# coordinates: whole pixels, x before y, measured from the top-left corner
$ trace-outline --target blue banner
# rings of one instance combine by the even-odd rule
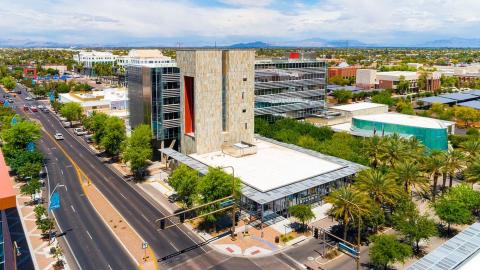
[[[27,151],[32,152],[35,150],[35,143],[33,142],[29,142],[26,147]]]
[[[56,209],[60,208],[60,196],[58,192],[56,191],[51,195],[49,205],[49,209],[50,211]]]
[[[12,117],[14,118],[11,119],[11,124],[12,126],[16,124],[17,124],[17,122],[16,115]]]
[[[55,100],[55,94],[52,90],[50,93],[49,91],[49,97],[51,102],[54,102]]]
[[[10,105],[8,101],[6,100],[5,99],[3,106],[5,107],[9,107]]]

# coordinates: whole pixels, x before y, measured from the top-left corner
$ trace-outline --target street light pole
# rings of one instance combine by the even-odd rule
[[[359,270],[360,268],[360,256],[361,238],[361,234],[360,232],[362,220],[361,222],[361,212],[360,208],[357,204],[343,198],[339,197],[336,198],[342,200],[345,202],[349,203],[354,206],[356,207],[358,213],[359,223],[358,221],[357,237],[357,241],[358,255],[356,259],[356,269]],[[343,225],[346,226],[346,224]]]
[[[231,238],[234,242],[235,238],[235,215],[236,211],[235,202],[236,197],[235,190],[235,171],[233,166],[225,166],[220,168],[224,169],[229,168],[232,170],[232,196],[233,200],[232,215],[232,221],[231,234]]]

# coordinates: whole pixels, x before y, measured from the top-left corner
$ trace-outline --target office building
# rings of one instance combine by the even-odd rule
[[[253,50],[231,50],[201,49],[199,50],[182,50],[177,52],[177,62],[180,70],[181,114],[181,152],[166,147],[159,150],[165,159],[173,159],[196,170],[201,174],[207,174],[209,166],[234,169],[225,171],[239,177],[242,181],[241,194],[241,203],[242,209],[264,220],[280,215],[286,215],[289,205],[320,203],[324,197],[332,188],[341,186],[364,166],[292,145],[254,135],[254,104],[257,100],[254,94],[256,87],[254,68],[255,63]],[[311,70],[316,66],[315,62],[302,62],[311,64],[311,69],[297,62],[283,62],[278,68],[289,69],[286,76],[291,77],[294,69],[307,69],[303,74],[312,74]],[[277,88],[270,86],[272,90],[285,88],[283,81]]]
[[[415,92],[419,90],[419,79],[422,74],[418,72],[408,71],[398,71],[378,72],[372,69],[358,69],[356,79],[356,86],[365,89],[370,89],[374,88],[379,89],[391,89],[396,90],[399,83],[402,78],[409,83],[409,92]],[[440,78],[441,74],[437,72],[427,72],[425,80],[425,87],[427,91],[435,91],[440,89]]]
[[[186,154],[195,153],[206,153],[219,150],[224,146],[242,142],[249,143],[253,142],[254,114],[253,108],[254,94],[254,64],[255,52],[251,50],[181,50],[177,51],[177,65],[180,70],[181,106],[182,121],[181,126],[181,151]]]
[[[127,66],[128,90],[128,95],[130,115],[129,120],[132,129],[141,124],[147,124],[151,127],[154,140],[158,146],[164,143],[169,144],[173,142],[178,144],[177,139],[179,138],[180,126],[180,72],[174,61],[170,59],[168,62],[161,63],[133,64]]]
[[[340,77],[344,79],[354,79],[356,78],[356,74],[358,67],[356,66],[352,66],[345,62],[342,62],[337,65],[328,67],[328,78],[336,77],[336,76]]]
[[[296,58],[291,58],[287,59],[275,59],[259,60],[255,62],[255,116],[271,117],[272,116],[280,116],[298,119],[313,115],[320,114],[325,110],[326,74],[326,64],[324,60]]]

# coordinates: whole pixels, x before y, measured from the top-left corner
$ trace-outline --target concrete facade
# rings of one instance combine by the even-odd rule
[[[242,141],[249,143],[253,142],[254,114],[254,60],[255,54],[253,50],[229,50],[202,49],[198,50],[181,50],[177,52],[177,64],[180,69],[180,86],[181,128],[181,152],[187,154],[196,153],[201,154],[221,150],[223,146],[230,145]],[[187,91],[192,91],[193,112],[186,112]],[[193,132],[186,132],[186,118],[193,120]],[[193,90],[186,90],[186,79],[193,78]]]

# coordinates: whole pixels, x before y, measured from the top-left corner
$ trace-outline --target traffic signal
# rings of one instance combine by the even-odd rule
[[[163,229],[161,230],[165,229],[165,221],[166,220],[162,219],[160,221],[160,229]]]
[[[314,228],[314,238],[318,239],[319,237],[319,232],[318,228]]]

